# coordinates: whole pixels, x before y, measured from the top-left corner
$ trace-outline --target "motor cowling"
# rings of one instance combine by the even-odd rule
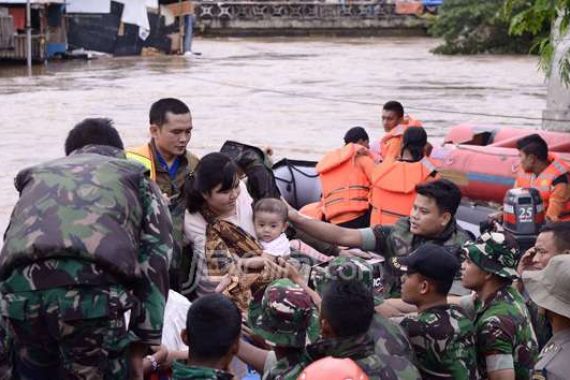
[[[506,231],[512,234],[517,241],[522,252],[533,246],[537,236],[545,220],[545,211],[542,199],[537,189],[531,188],[514,188],[507,191],[505,195],[503,207],[503,226]]]

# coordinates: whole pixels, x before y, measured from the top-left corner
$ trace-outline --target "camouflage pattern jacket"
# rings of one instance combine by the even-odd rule
[[[409,217],[401,218],[392,226],[377,226],[373,228],[376,243],[375,244],[374,251],[384,256],[386,263],[384,268],[385,272],[383,277],[384,283],[384,293],[386,298],[395,297],[399,297],[401,289],[401,275],[398,270],[394,267],[394,259],[398,256],[400,257],[408,255],[424,243],[429,242],[443,246],[448,249],[451,253],[456,254],[465,243],[470,240],[470,236],[457,224],[455,219],[452,219],[446,228],[440,235],[429,238],[417,235],[410,232],[410,222]]]
[[[513,286],[507,286],[498,290],[494,295],[483,301],[475,300],[475,326],[477,337],[478,358],[480,372],[483,378],[487,378],[487,356],[494,356],[497,362],[503,357],[512,357],[514,364],[515,376],[517,380],[526,380],[531,378],[531,374],[538,355],[538,345],[530,320],[530,316],[520,293]]]
[[[423,379],[440,379],[475,380],[479,379],[477,368],[477,362],[475,340],[475,332],[473,324],[462,309],[454,305],[443,305],[432,307],[420,313],[415,317],[408,317],[401,321],[401,325],[407,333],[416,354],[418,366]]]
[[[368,333],[375,343],[375,353],[382,355],[393,355],[402,357],[411,362],[413,361],[414,356],[412,347],[405,333],[400,326],[379,314],[375,313],[370,327]]]
[[[394,380],[421,380],[420,375],[416,367],[404,358],[396,356],[381,355],[376,353],[373,340],[366,334],[358,336],[330,339],[322,339],[307,347],[307,351],[311,361],[315,361],[327,356],[331,356],[339,358],[349,358],[355,361],[371,379]]]
[[[187,366],[178,361],[174,361],[172,367],[173,373],[172,380],[233,380],[233,375],[227,372],[211,368],[203,367],[191,366]]]
[[[279,359],[275,365],[267,374],[263,376],[263,380],[296,380],[306,366],[308,366],[311,362],[310,358],[305,350],[299,350],[290,356]]]
[[[0,256],[0,280],[4,280],[1,292],[11,293],[80,285],[94,285],[123,284],[138,299],[140,307],[134,314],[132,330],[143,343],[160,344],[164,308],[168,285],[168,268],[173,246],[171,218],[158,188],[145,177],[145,170],[142,165],[126,160],[123,151],[107,146],[91,145],[75,151],[69,156],[23,170],[16,176],[15,184],[21,196],[13,211]]]

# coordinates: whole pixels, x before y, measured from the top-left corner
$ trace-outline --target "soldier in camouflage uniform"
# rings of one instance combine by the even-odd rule
[[[325,270],[321,271],[315,271],[313,278],[316,290],[320,293],[322,293],[330,281],[340,279],[350,280],[351,279],[356,279],[360,281],[373,293],[375,306],[380,305],[383,301],[381,294],[381,286],[374,286],[373,266],[361,258],[338,257],[329,262]],[[412,365],[413,357],[413,351],[404,331],[396,324],[379,314],[375,313],[368,334],[375,343],[375,350],[377,354],[391,356],[393,355],[402,357]]]
[[[69,133],[65,146],[67,157],[20,171],[15,181],[20,198],[13,211],[0,256],[0,290],[2,294],[0,310],[13,343],[14,371],[23,379],[101,379],[128,378],[127,356],[141,365],[148,346],[160,344],[165,298],[168,291],[168,267],[172,252],[171,219],[158,188],[146,178],[143,166],[125,159],[121,138],[108,119],[85,119]],[[131,309],[130,325],[126,327],[124,313]]]
[[[353,279],[340,279],[330,281],[323,290],[320,319],[322,338],[306,348],[312,362],[328,356],[339,358],[349,358],[355,361],[371,379],[394,380],[420,380],[420,375],[416,368],[405,357],[382,354],[375,352],[375,343],[368,333],[374,314],[374,303],[372,294],[369,288],[360,281]]]
[[[149,132],[151,136],[150,142],[138,147],[127,148],[127,158],[142,163],[148,169],[150,178],[157,183],[163,195],[167,200],[174,227],[173,231],[175,245],[170,270],[170,279],[173,290],[180,291],[182,281],[187,280],[190,267],[190,254],[183,255],[183,230],[184,213],[186,208],[186,201],[183,187],[187,179],[194,171],[199,161],[198,157],[185,148],[190,142],[193,126],[191,112],[188,106],[179,99],[171,98],[164,98],[153,103],[149,112]]]
[[[465,250],[467,257],[462,267],[463,285],[467,288],[475,291],[477,297],[466,296],[461,303],[464,308],[474,314],[474,321],[477,337],[477,347],[480,373],[485,379],[491,372],[500,371],[504,374],[509,374],[519,380],[529,380],[538,352],[537,340],[531,325],[530,316],[521,295],[512,285],[512,280],[517,278],[516,267],[518,253],[513,243],[503,233],[484,233],[477,243],[466,246]]]
[[[277,361],[268,372],[264,374],[263,379],[274,379],[295,380],[309,361],[305,348],[307,341],[307,333],[316,309],[309,295],[299,286],[288,279],[279,279],[266,288],[260,304],[254,300],[250,306],[248,317],[249,323],[254,333],[267,341],[274,349]]]
[[[172,364],[173,380],[232,380],[234,375],[228,372],[231,361],[238,350],[241,331],[241,313],[235,304],[226,296],[219,294],[211,294],[200,298],[193,303],[189,309],[186,322],[186,329],[182,331],[181,336],[184,342],[189,348],[187,365],[177,361]]]
[[[415,305],[418,309],[418,315],[404,318],[400,324],[406,332],[413,346],[416,356],[416,362],[423,379],[433,379],[478,380],[478,376],[474,326],[472,322],[458,306],[447,304],[447,296],[455,277],[460,267],[459,260],[442,247],[434,244],[427,243],[423,245],[408,257],[400,258],[397,263],[406,275],[402,288],[402,301]]]
[[[386,298],[399,296],[401,285],[399,273],[393,266],[394,260],[398,257],[406,256],[426,242],[430,242],[443,246],[453,253],[459,252],[463,244],[469,240],[469,235],[456,223],[455,214],[461,200],[461,193],[458,187],[450,181],[441,179],[416,186],[416,196],[410,217],[401,218],[392,226],[383,226],[379,225],[364,229],[348,229],[304,217],[294,210],[290,209],[289,216],[290,221],[299,229],[314,237],[324,241],[342,246],[355,247],[368,251],[373,251],[384,256],[386,260],[384,271],[384,294]]]

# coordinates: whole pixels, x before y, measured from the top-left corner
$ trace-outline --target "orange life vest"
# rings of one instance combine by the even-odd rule
[[[370,180],[366,174],[357,163],[360,155],[365,155],[371,158],[367,149],[359,145],[350,143],[345,146],[328,153],[319,162],[316,167],[320,177],[323,196],[322,197],[322,206],[324,214],[326,220],[337,225],[354,219],[360,216],[369,209],[369,205],[368,201],[370,186]]]
[[[324,216],[323,211],[322,204],[320,200],[319,202],[315,202],[307,204],[300,209],[299,212],[300,213],[310,218],[318,220],[322,220]]]
[[[514,187],[531,187],[538,190],[544,203],[544,207],[548,214],[548,208],[551,195],[553,188],[552,184],[554,180],[562,175],[569,175],[569,167],[562,161],[557,159],[553,156],[549,154],[550,165],[537,176],[531,173],[528,173],[521,171],[516,179]],[[558,216],[558,220],[563,221],[570,221],[570,201],[567,200],[564,208],[563,208]]]
[[[376,167],[373,172],[372,177],[372,187],[370,201],[372,208],[370,225],[390,225],[395,223],[401,217],[409,216],[416,195],[415,186],[430,179],[436,168],[428,158],[424,157],[423,159],[417,162],[393,161],[386,161]]]
[[[387,160],[397,159],[401,154],[402,142],[404,133],[408,127],[421,127],[422,123],[418,120],[414,119],[409,115],[404,118],[403,123],[401,123],[392,130],[383,136],[380,141],[380,153],[384,161]]]

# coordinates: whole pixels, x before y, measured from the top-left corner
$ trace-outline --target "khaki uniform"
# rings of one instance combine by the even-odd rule
[[[540,353],[538,362],[535,364],[535,368],[533,373],[532,380],[564,380],[570,378],[570,329],[569,329],[556,333],[546,345]]]

